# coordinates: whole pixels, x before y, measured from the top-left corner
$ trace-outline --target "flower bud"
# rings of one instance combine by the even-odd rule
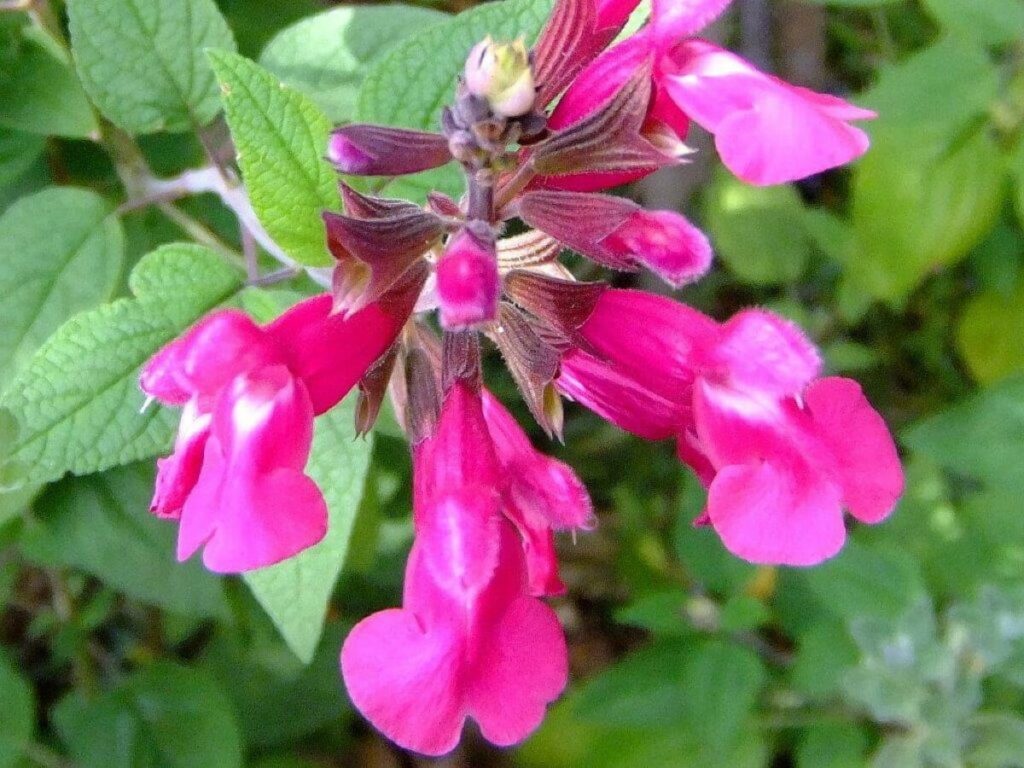
[[[500,283],[494,246],[482,242],[467,230],[463,230],[449,243],[437,266],[437,284],[440,301],[441,323],[447,330],[458,330],[473,327],[496,318]]]
[[[533,73],[527,49],[522,39],[507,43],[496,42],[489,36],[471,50],[465,66],[465,80],[467,88],[473,95],[486,99],[493,111],[503,117],[520,117],[530,112],[534,107],[536,95]]]

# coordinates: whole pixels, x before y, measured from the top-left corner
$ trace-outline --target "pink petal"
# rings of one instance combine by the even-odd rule
[[[835,555],[842,547],[846,535],[837,487],[821,479],[814,480],[812,475],[796,476],[766,460],[764,463],[728,466],[719,471],[709,489],[707,510],[711,523],[729,551],[753,563],[805,566],[815,565]]]
[[[356,625],[345,640],[340,657],[341,669],[349,696],[356,707],[378,729],[401,747],[432,756],[446,754],[458,744],[465,718],[461,673],[463,649],[461,642],[444,628],[424,626],[410,610],[392,609],[373,614]]]
[[[546,706],[557,698],[565,688],[568,673],[567,652],[563,631],[554,612],[546,605],[533,597],[519,597],[508,606],[498,625],[481,649],[482,653],[477,666],[479,672],[468,692],[470,714],[478,723],[484,737],[498,746],[509,746],[524,739],[539,726],[544,717]]]
[[[456,491],[442,494],[417,508],[416,525],[417,540],[422,549],[424,561],[439,586],[462,599],[476,594],[489,582],[497,565],[500,505],[500,498],[495,490],[481,485],[468,485]]]
[[[477,654],[467,686],[468,712],[479,724],[484,737],[501,747],[523,740],[540,724],[547,704],[558,697],[567,682],[567,651],[563,631],[553,611],[537,599],[524,596],[524,569],[522,557],[510,526],[506,524],[502,531],[500,560],[492,583],[480,599],[470,645]]]
[[[150,510],[160,517],[178,518],[182,507],[198,480],[203,461],[204,450],[210,431],[211,413],[199,411],[197,400],[193,399],[186,404],[181,416],[174,451],[170,456],[157,460],[158,469]]]
[[[873,116],[840,100],[791,85],[759,71],[737,56],[703,41],[693,40],[678,46],[672,53],[677,66],[674,73],[661,76],[661,84],[678,106],[696,122],[715,135],[716,147],[726,166],[742,179],[758,185],[778,184],[806,177],[849,162],[866,152],[869,141],[864,132],[847,124],[848,120]]]
[[[815,347],[795,324],[767,311],[753,309],[740,312],[722,326],[720,339],[713,354],[716,373],[729,381],[731,385],[753,392],[762,392],[774,396],[796,395],[819,374],[821,366],[820,357]]]
[[[168,404],[182,405],[193,395],[213,395],[237,374],[280,362],[279,353],[260,327],[239,310],[228,309],[214,312],[206,316],[183,335],[162,348],[143,368],[139,381],[144,392]]]
[[[571,350],[563,356],[561,369],[556,384],[559,393],[581,404],[622,429],[645,439],[660,440],[672,437],[689,421],[689,408],[684,404],[664,397],[633,377],[618,370],[607,362],[580,350]]]
[[[835,456],[835,466],[842,489],[844,504],[857,519],[867,523],[877,523],[889,515],[903,490],[904,478],[896,448],[885,422],[865,398],[859,385],[851,379],[833,377],[819,380],[810,386],[805,395],[807,406],[823,440],[830,446]]]
[[[616,45],[596,59],[581,72],[565,92],[552,112],[547,125],[553,130],[561,130],[580,121],[608,102],[626,83],[634,72],[647,61],[651,53],[651,42],[645,35],[636,35]]]
[[[594,523],[592,505],[584,484],[568,465],[536,450],[516,420],[493,395],[485,391],[482,398],[483,412],[496,454],[507,484],[508,493],[516,505],[533,511],[555,529],[590,528]]]
[[[435,434],[413,447],[414,477],[414,506],[417,510],[441,494],[459,491],[468,486],[496,489],[501,486],[501,476],[491,437],[484,419],[480,394],[461,381],[452,385],[445,397]]]
[[[267,333],[277,343],[292,373],[303,381],[317,415],[324,413],[338,403],[355,385],[373,363],[392,345],[412,306],[383,307],[379,304],[373,304],[349,316],[331,315],[332,299],[328,294],[323,294],[298,303],[267,327]]]
[[[597,29],[618,28],[625,24],[631,14],[639,4],[639,0],[597,0]]]
[[[658,39],[673,42],[692,35],[709,25],[720,15],[731,2],[731,0],[653,0],[653,23]]]
[[[237,377],[218,399],[199,477],[182,509],[177,556],[183,561],[205,544],[204,565],[217,572],[239,572],[267,566],[287,558],[317,543],[327,531],[327,508],[318,487],[302,473],[311,448],[313,413],[307,392],[281,365]]]
[[[706,235],[680,214],[670,211],[638,211],[622,226],[603,241],[604,245],[627,260],[644,265],[664,279],[671,285],[678,288],[704,275],[711,266],[712,250]]]
[[[685,305],[668,298],[634,290],[611,289],[604,292],[580,332],[596,354],[612,363],[619,374],[633,379],[665,399],[674,402],[684,402],[684,390],[692,381],[717,336],[718,326],[712,319]]]

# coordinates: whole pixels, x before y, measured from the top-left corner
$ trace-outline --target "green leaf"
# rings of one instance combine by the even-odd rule
[[[1020,0],[971,0],[967,3],[960,0],[924,0],[925,7],[940,24],[955,35],[971,41],[986,45],[999,45],[1011,43],[1024,35],[1024,2]]]
[[[970,723],[971,733],[968,760],[972,768],[1003,768],[1020,764],[1021,757],[1024,753],[1024,719],[1016,712],[981,712],[972,717]]]
[[[125,130],[134,133],[174,132],[190,130],[208,123],[219,111],[217,85],[203,52],[209,48],[235,50],[235,44],[229,28],[212,0],[73,0],[68,5],[72,50],[82,81],[92,100],[106,117]]]
[[[234,628],[222,628],[204,650],[200,664],[216,678],[234,704],[244,740],[249,747],[262,749],[296,741],[353,714],[338,679],[338,652],[348,627],[336,623],[329,625],[313,659],[308,666],[303,665],[288,648],[265,616],[260,615],[261,622]],[[254,605],[253,612],[260,613],[259,608]]]
[[[97,136],[99,130],[94,114],[70,61],[60,44],[19,15],[13,21],[0,19],[0,49],[5,48],[0,56],[0,125],[30,133],[80,138]]]
[[[475,7],[449,20],[436,24],[394,46],[368,73],[359,92],[356,117],[361,121],[425,130],[439,130],[441,109],[452,100],[456,81],[464,67],[465,59],[473,45],[489,35],[499,39],[513,39],[521,35],[530,43],[536,39],[552,8],[553,0],[500,0]],[[443,168],[403,178],[388,185],[389,194],[424,199],[427,191],[434,188],[455,196],[461,194],[461,175],[452,164]]]
[[[803,205],[797,192],[792,186],[752,187],[726,174],[720,173],[708,194],[706,209],[706,221],[717,253],[728,267],[744,282],[769,285],[792,282],[803,273],[810,250],[810,243],[803,221]]]
[[[806,0],[804,1],[812,4],[843,8],[866,8],[899,3],[904,0]]]
[[[918,564],[903,552],[867,546],[857,541],[849,541],[839,555],[826,563],[801,573],[806,582],[828,610],[841,618],[849,620],[868,615],[892,617],[901,615],[914,600],[925,591]]]
[[[1020,140],[1009,161],[1010,172],[1014,183],[1014,201],[1018,221],[1024,226],[1024,140]]]
[[[0,219],[0,263],[5,264],[0,276],[0,314],[5,320],[0,326],[0,390],[21,362],[23,362],[72,314],[92,307],[111,296],[118,283],[123,263],[124,239],[120,224],[104,200],[91,191],[63,187],[48,189],[23,199],[9,208]]]
[[[354,421],[355,397],[350,397],[316,422],[313,446],[307,472],[324,492],[330,515],[328,533],[320,543],[308,550],[277,565],[244,574],[243,578],[272,619],[291,649],[305,663],[309,662],[320,638],[331,594],[344,562],[355,518],[363,492],[372,446],[371,438],[356,440]]]
[[[0,187],[13,183],[26,173],[41,157],[45,148],[45,138],[39,135],[25,132],[11,130],[0,127]]]
[[[823,723],[809,728],[804,731],[796,752],[797,768],[863,768],[868,744],[867,736],[862,729],[853,724],[839,723]]]
[[[1003,488],[1016,493],[1024,493],[1024,478],[1020,471],[1020,458],[1024,451],[1024,376],[1015,376],[1004,380],[927,419],[912,426],[902,434],[903,441],[911,448],[947,468],[982,481],[992,488]]]
[[[730,642],[715,639],[703,642],[685,660],[684,686],[687,710],[686,724],[698,741],[708,744],[712,749],[720,753],[736,743],[744,722],[754,707],[757,696],[766,680],[766,673],[762,662],[752,651]]]
[[[21,545],[28,557],[48,565],[77,568],[95,576],[108,585],[136,599],[183,615],[226,617],[227,609],[220,581],[204,569],[198,561],[179,564],[175,557],[176,525],[159,520],[147,512],[155,481],[152,463],[147,462],[81,478],[69,478],[51,487],[34,504],[35,518],[23,533]]]
[[[35,704],[33,691],[30,685],[0,653],[0,710],[3,714],[3,726],[0,730],[0,768],[16,768],[22,756],[24,746],[32,742],[35,723]]]
[[[882,68],[877,83],[857,101],[878,112],[879,118],[867,124],[868,130],[876,140],[884,134],[899,133],[906,136],[907,151],[915,153],[932,153],[936,146],[942,147],[985,113],[998,94],[1000,79],[999,71],[984,50],[951,38],[944,38],[903,61]]]
[[[859,247],[856,257],[846,265],[845,275],[854,287],[893,304],[898,303],[927,275],[964,257],[995,226],[1003,199],[1004,181],[1003,161],[994,142],[986,130],[980,130],[932,160],[921,156],[919,139],[909,134],[880,139],[858,166],[853,185],[853,221]]]
[[[135,674],[113,689],[91,698],[75,691],[56,705],[52,713],[57,732],[80,768],[240,768],[242,764],[242,745],[230,704],[221,689],[204,673],[162,660]]]
[[[355,113],[357,93],[368,69],[401,39],[445,19],[449,15],[427,8],[398,4],[383,6],[360,6],[335,8],[305,19],[279,32],[268,44],[259,58],[259,63],[282,80],[284,84],[302,91],[312,98],[332,122],[338,123],[352,120]]]
[[[685,641],[662,641],[650,647],[637,651],[603,672],[580,688],[574,701],[574,713],[585,722],[608,726],[618,726],[642,728],[656,728],[677,724],[686,714],[686,699],[692,694],[685,688],[685,661],[694,651],[694,643]]]
[[[84,475],[153,456],[169,448],[178,416],[174,411],[155,407],[139,413],[144,398],[138,387],[139,370],[152,354],[217,305],[232,296],[240,286],[242,274],[209,250],[195,245],[173,244],[164,246],[143,258],[133,272],[129,282],[136,298],[124,298],[76,316],[60,327],[26,364],[11,383],[0,405],[10,408],[22,425],[11,456],[29,467],[29,479],[34,482],[52,481],[67,472]]]
[[[1007,296],[995,291],[991,291],[974,295],[967,303],[957,329],[957,346],[972,373],[977,380],[985,385],[1024,368],[1024,279],[1017,284],[1012,294]]]
[[[325,267],[333,262],[326,249],[326,236],[321,216],[323,209],[340,209],[336,174],[324,158],[331,124],[310,98],[299,92],[283,86],[269,73],[258,65],[240,56],[219,51],[210,51],[209,56],[222,87],[226,116],[237,150],[238,160],[253,208],[270,236],[299,263]]]

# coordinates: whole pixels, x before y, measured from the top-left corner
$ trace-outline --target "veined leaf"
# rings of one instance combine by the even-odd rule
[[[0,276],[0,315],[5,319],[0,325],[0,388],[13,374],[19,362],[27,358],[72,314],[92,307],[110,297],[118,282],[123,262],[124,240],[120,223],[102,198],[87,190],[65,187],[48,189],[20,200],[0,217],[0,261],[4,266]]]
[[[27,468],[29,482],[54,481],[66,472],[88,474],[153,456],[170,447],[178,415],[169,409],[151,408],[140,414],[144,398],[138,386],[139,370],[152,354],[217,305],[232,296],[240,287],[242,274],[209,250],[195,245],[170,244],[142,258],[129,280],[135,298],[122,299],[76,316],[59,328],[16,375],[0,403],[15,413],[21,427],[11,456]]]
[[[253,208],[271,237],[299,263],[325,267],[333,262],[326,249],[326,236],[320,212],[326,209],[339,210],[340,204],[336,174],[324,158],[331,124],[309,97],[280,84],[273,75],[244,57],[221,51],[210,51],[209,56],[221,84],[226,115],[237,150],[238,160]]]
[[[186,131],[207,123],[220,111],[216,82],[204,55],[206,48],[235,49],[235,43],[229,28],[212,0],[73,0],[68,6],[72,50],[83,83],[92,100],[108,119],[129,132]]]

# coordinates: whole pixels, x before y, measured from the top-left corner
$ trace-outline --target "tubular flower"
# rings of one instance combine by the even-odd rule
[[[715,145],[725,165],[741,179],[757,185],[777,184],[798,179],[853,161],[868,149],[868,136],[849,122],[874,118],[874,112],[853,106],[841,99],[798,87],[761,72],[740,57],[692,36],[716,18],[729,4],[729,0],[655,0],[651,21],[640,33],[611,48],[590,64],[575,80],[551,114],[551,127],[564,128],[592,114],[640,68],[651,67],[653,92],[644,121],[644,132],[656,143],[681,148],[691,120],[715,135]],[[570,188],[558,181],[547,180],[546,185],[574,189],[607,187],[637,178],[643,173],[572,179]]]
[[[348,636],[341,654],[341,667],[352,701],[383,733],[404,747],[429,755],[441,755],[456,746],[466,717],[474,718],[486,738],[499,746],[519,742],[541,722],[547,704],[559,696],[567,680],[566,644],[554,611],[533,596],[562,591],[550,542],[550,525],[579,525],[589,518],[589,503],[582,487],[568,468],[537,455],[507,413],[488,395],[491,420],[486,420],[480,393],[465,381],[456,381],[446,394],[435,433],[414,446],[414,518],[416,537],[407,566],[403,608],[382,611],[361,621]],[[541,464],[547,477],[512,478],[507,471],[510,461],[531,468]],[[499,460],[491,433],[493,423],[510,441]]]
[[[404,320],[400,307],[397,315],[372,305],[348,319],[330,315],[331,297],[324,295],[305,300],[263,329],[239,311],[223,310],[213,313],[153,357],[142,370],[141,387],[147,395],[165,404],[184,406],[174,452],[160,462],[151,510],[159,516],[179,520],[178,558],[184,561],[202,547],[205,566],[217,572],[241,572],[279,562],[317,543],[326,532],[327,512],[321,492],[303,472],[310,451],[314,416],[330,409],[359,381],[368,366],[392,343]],[[342,358],[334,350],[349,347],[353,352]]]
[[[712,525],[730,551],[752,562],[810,566],[835,555],[845,540],[843,508],[864,523],[878,523],[890,513],[903,488],[902,473],[893,441],[881,417],[871,408],[855,381],[841,378],[819,378],[820,362],[817,351],[796,327],[766,311],[748,310],[721,324],[669,300],[631,291],[607,290],[579,331],[587,349],[572,348],[564,355],[558,389],[628,431],[650,439],[676,438],[680,458],[691,466],[708,488],[707,510],[698,521]],[[638,341],[631,329],[637,321],[651,332]]]
[[[615,44],[638,0],[558,0],[535,46],[487,38],[470,49],[436,133],[353,123],[334,130],[327,156],[341,174],[392,177],[457,163],[465,176],[465,194],[457,200],[433,191],[420,202],[381,197],[340,184],[343,211],[323,211],[327,247],[335,261],[330,293],[302,302],[263,328],[235,310],[217,311],[156,355],[142,372],[142,387],[152,398],[183,409],[174,453],[161,461],[152,511],[179,521],[179,557],[204,549],[204,562],[213,570],[242,571],[288,558],[323,537],[327,517],[322,495],[305,474],[315,419],[357,387],[356,432],[368,432],[388,395],[412,448],[414,532],[401,606],[374,613],[354,626],[340,654],[341,672],[353,703],[382,733],[404,747],[433,756],[453,749],[468,718],[496,745],[524,740],[567,684],[567,645],[555,614],[542,600],[564,592],[554,543],[560,531],[592,528],[595,517],[586,490],[570,467],[537,451],[513,417],[482,385],[480,338],[493,342],[532,416],[548,437],[562,437],[564,396],[645,440],[674,440],[678,455],[708,487],[707,507],[696,522],[712,526],[728,550],[754,562],[810,565],[837,553],[845,537],[844,510],[870,524],[888,516],[902,488],[902,471],[888,429],[852,380],[822,377],[818,352],[797,328],[767,312],[749,309],[722,323],[664,296],[577,280],[558,257],[566,249],[620,273],[649,270],[674,288],[695,281],[712,268],[712,248],[706,236],[678,211],[648,211],[624,198],[595,192],[682,162],[691,151],[684,143],[691,120],[712,131],[725,164],[744,180],[761,185],[790,180],[847,162],[866,150],[866,138],[849,122],[872,115],[840,100],[787,85],[693,35],[723,11],[729,0],[654,0],[652,16],[639,32]]]

